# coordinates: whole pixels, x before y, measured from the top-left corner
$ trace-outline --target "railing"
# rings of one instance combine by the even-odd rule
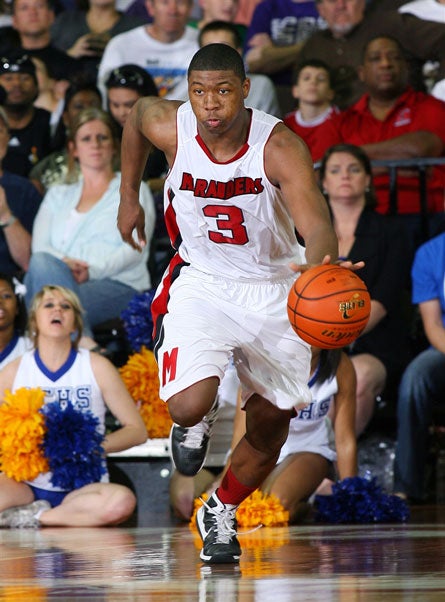
[[[399,169],[409,169],[418,171],[420,211],[421,229],[423,240],[429,239],[428,209],[427,194],[427,169],[433,167],[443,165],[445,166],[445,157],[429,158],[423,158],[398,159],[384,160],[371,160],[372,167],[383,167],[388,169],[389,175],[389,215],[398,215],[397,180],[397,173]],[[316,162],[313,167],[317,170],[320,166],[320,162]]]

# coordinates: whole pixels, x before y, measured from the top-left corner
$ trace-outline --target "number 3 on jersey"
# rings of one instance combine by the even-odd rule
[[[203,209],[203,213],[207,217],[216,219],[216,225],[219,230],[232,231],[232,236],[223,235],[221,231],[208,230],[209,239],[216,244],[224,244],[245,245],[248,241],[247,229],[244,225],[244,218],[242,210],[236,206],[206,205]]]

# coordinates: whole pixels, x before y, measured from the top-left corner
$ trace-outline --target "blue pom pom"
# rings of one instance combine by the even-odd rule
[[[101,480],[102,475],[106,473],[105,454],[102,445],[103,435],[99,430],[100,423],[98,417],[93,415],[91,411],[78,411],[70,401],[62,404],[58,402],[52,402],[45,405],[41,410],[45,417],[47,431],[44,437],[43,448],[44,454],[48,461],[50,470],[52,474],[51,482],[56,487],[70,491]]]
[[[315,519],[321,522],[337,524],[352,524],[404,522],[409,518],[409,510],[406,502],[397,496],[385,494],[378,485],[375,478],[352,477],[344,479],[334,484],[332,495],[315,495],[314,506],[316,511]]]
[[[151,304],[155,293],[155,289],[151,289],[140,293],[136,294],[129,303],[127,307],[121,314],[121,318],[123,322],[127,338],[133,351],[138,352],[144,346],[148,349],[152,350],[153,346],[152,334],[153,328],[153,324],[151,310]]]

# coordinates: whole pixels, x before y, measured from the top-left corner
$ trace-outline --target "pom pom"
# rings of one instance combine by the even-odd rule
[[[155,293],[155,289],[151,289],[137,294],[131,299],[126,309],[121,314],[121,316],[128,341],[132,350],[138,352],[144,347],[151,349],[153,348],[153,342],[152,338],[153,324],[151,310],[151,304]]]
[[[314,506],[316,511],[315,519],[321,522],[326,522],[336,524],[352,524],[404,522],[409,518],[409,510],[406,502],[397,496],[385,494],[376,482],[376,478],[351,477],[338,482],[333,485],[333,495],[315,495]]]
[[[139,406],[139,411],[147,429],[149,438],[168,438],[172,424],[171,418],[169,414],[167,404],[159,398],[159,386],[158,369],[154,353],[143,346],[141,351],[130,356],[126,364],[118,370],[130,394],[135,402]]]
[[[100,423],[98,418],[89,411],[80,411],[74,408],[71,402],[62,403],[52,402],[42,408],[47,429],[43,443],[44,453],[48,460],[49,467],[53,474],[51,481],[54,486],[66,490],[77,489],[90,483],[99,482],[106,471],[104,459],[105,455],[102,445],[103,435],[98,429]]]
[[[45,431],[44,418],[39,412],[44,402],[44,392],[38,388],[31,389],[19,388],[12,394],[8,389],[5,393],[4,403],[0,407],[0,469],[9,477],[19,482],[36,478],[39,474],[48,470],[48,464],[41,447]]]
[[[272,527],[284,526],[288,525],[289,519],[289,512],[285,510],[276,496],[265,494],[258,490],[254,490],[238,507],[236,513],[237,522],[239,527],[250,529],[261,526]],[[194,510],[190,522],[191,527],[196,527],[196,514],[202,503],[208,499],[208,494],[202,494],[201,498],[196,498],[194,502]]]

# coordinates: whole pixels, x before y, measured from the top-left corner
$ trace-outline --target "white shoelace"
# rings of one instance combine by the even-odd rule
[[[237,508],[220,510],[211,507],[202,499],[204,505],[209,513],[213,515],[213,519],[215,523],[216,531],[216,543],[226,544],[230,543],[231,538],[237,535],[237,533],[233,526],[236,510]]]

